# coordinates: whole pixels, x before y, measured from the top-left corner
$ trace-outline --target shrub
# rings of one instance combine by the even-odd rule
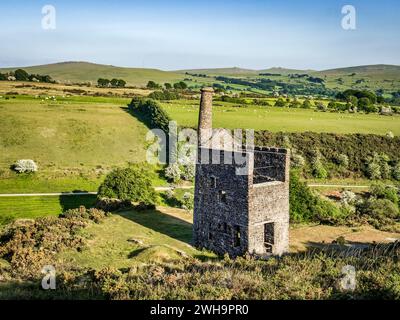
[[[182,209],[188,210],[192,210],[194,207],[194,198],[193,194],[189,192],[185,192],[183,196],[181,201],[182,203]]]
[[[14,73],[14,75],[17,81],[28,81],[29,79],[29,75],[25,70],[21,69],[17,69]]]
[[[372,156],[373,157],[368,157],[366,161],[366,173],[369,179],[379,179],[382,177],[381,166],[382,162],[380,157],[378,153],[374,152]]]
[[[302,155],[295,153],[293,153],[291,157],[291,165],[295,168],[300,168],[304,167],[306,163],[305,159]]]
[[[378,199],[385,199],[389,200],[395,204],[396,206],[399,203],[398,190],[395,186],[385,185],[381,183],[375,183],[371,185],[370,190],[370,194],[374,197]]]
[[[338,222],[341,217],[345,215],[335,204],[328,200],[322,198],[317,194],[316,194],[309,188],[305,182],[300,181],[300,177],[298,172],[292,171],[290,175],[290,217],[291,221],[296,223],[305,222],[317,221],[325,223],[331,223]]]
[[[274,106],[277,107],[285,107],[286,105],[285,101],[281,98],[278,98],[275,103]]]
[[[344,205],[355,205],[357,198],[356,194],[354,192],[346,190],[341,193],[341,203]]]
[[[398,181],[400,181],[400,163],[397,163],[393,169],[392,174],[393,178]]]
[[[313,176],[311,163],[315,157],[313,150],[319,150],[324,158],[324,164],[329,170],[329,175],[335,177],[348,177],[349,172],[355,177],[371,177],[367,169],[368,165],[368,159],[372,157],[375,151],[378,154],[385,154],[390,158],[391,162],[396,163],[400,161],[400,137],[389,138],[383,135],[365,134],[350,134],[318,133],[312,132],[292,133],[282,132],[274,133],[267,131],[257,131],[255,137],[255,145],[273,145],[279,147],[283,147],[284,143],[283,137],[288,135],[293,149],[303,156],[310,165],[306,167],[303,173],[307,177]],[[349,164],[345,171],[341,168],[336,167],[337,159],[339,154],[344,154],[348,156],[349,160]],[[376,165],[374,164],[370,171],[380,171],[380,164]]]
[[[181,180],[181,176],[182,174],[181,169],[178,163],[173,163],[171,164],[165,168],[165,176],[171,181],[175,183],[180,181]]]
[[[37,165],[33,160],[27,159],[21,159],[23,160],[18,160],[13,166],[13,168],[16,172],[21,173],[32,173],[37,171],[38,170],[38,166]]]
[[[162,90],[164,91],[155,91],[150,94],[149,94],[148,98],[156,100],[176,100],[180,98],[180,95],[177,93],[166,90]]]
[[[190,162],[191,163],[188,163],[184,164],[181,172],[181,177],[186,181],[193,181],[195,176],[195,164]]]
[[[376,228],[381,229],[386,226],[394,224],[395,220],[399,218],[399,208],[391,201],[387,199],[380,199],[372,198],[364,201],[360,203],[357,207],[357,211],[365,220]]]
[[[151,99],[145,99],[137,97],[132,99],[132,100],[129,106],[129,110],[134,114],[140,118],[149,128],[157,128],[162,130],[166,133],[170,132],[169,131],[169,123],[171,119],[168,115],[157,102]]]
[[[391,177],[391,168],[388,162],[390,161],[389,156],[383,153],[379,155],[379,161],[381,169],[381,175],[382,179],[390,179]]]
[[[327,106],[323,103],[321,102],[319,102],[316,104],[317,110],[325,112],[327,110]]]
[[[347,168],[349,165],[349,160],[348,156],[344,154],[340,154],[337,158],[337,163],[341,166],[345,168]]]
[[[98,198],[107,198],[133,201],[134,202],[141,202],[147,205],[155,205],[157,197],[147,170],[143,169],[138,166],[133,166],[133,167],[121,169],[122,168],[115,169],[108,174],[103,182],[100,186],[98,192]]]
[[[328,177],[328,173],[326,169],[324,167],[320,159],[316,159],[313,164],[312,169],[313,167],[313,173],[314,177],[321,179],[325,179]]]
[[[302,105],[301,107],[303,108],[308,109],[312,108],[312,104],[310,100],[309,99],[305,99],[307,100],[304,100]]]
[[[69,210],[57,217],[44,217],[33,220],[17,220],[4,228],[0,234],[0,258],[4,259],[10,263],[12,272],[16,276],[20,278],[31,279],[40,275],[40,270],[53,259],[57,253],[66,248],[81,250],[85,245],[85,239],[78,231],[87,226],[90,222],[99,223],[109,214],[97,209],[87,209],[83,206],[78,209]]]
[[[393,132],[390,131],[386,133],[386,137],[390,138],[394,138],[395,137],[393,133]]]

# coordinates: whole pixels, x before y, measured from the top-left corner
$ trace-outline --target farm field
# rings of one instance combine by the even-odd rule
[[[40,96],[57,96],[59,100],[67,98],[70,101],[74,99],[81,102],[86,101],[91,101],[90,96],[95,97],[97,102],[118,102],[122,100],[121,97],[128,97],[134,95],[147,95],[151,92],[151,90],[126,87],[127,88],[100,88],[95,86],[66,84],[50,83],[22,82],[24,81],[0,81],[0,95],[9,96],[17,95]]]
[[[90,207],[94,205],[96,199],[96,195],[87,195],[77,195],[71,196],[67,195],[63,196],[38,196],[16,197],[0,197],[0,226],[15,219],[24,218],[34,218],[46,216],[57,216],[66,210],[76,208],[83,204],[86,207]]]
[[[296,132],[311,131],[316,132],[345,133],[384,134],[390,131],[396,135],[400,134],[400,116],[385,116],[373,114],[359,114],[318,112],[312,109],[297,109],[257,106],[235,107],[234,104],[226,103],[216,102],[213,111],[213,125],[216,127],[228,128],[232,129],[237,128],[248,128],[256,130],[266,130],[274,132],[284,131],[289,132]],[[185,101],[177,100],[166,103],[161,103],[163,107],[172,118],[177,121],[179,125],[186,127],[196,127],[198,119],[198,101]]]
[[[50,172],[63,174],[100,174],[103,170],[115,165],[122,165],[128,162],[139,162],[144,160],[144,138],[147,129],[144,125],[126,111],[126,104],[129,100],[112,102],[100,97],[98,102],[94,102],[96,98],[70,99],[65,98],[61,101],[55,100],[45,100],[38,98],[16,96],[16,99],[0,99],[0,146],[2,150],[0,158],[0,169],[7,172],[10,166],[18,159],[33,159],[38,163],[41,172]]]

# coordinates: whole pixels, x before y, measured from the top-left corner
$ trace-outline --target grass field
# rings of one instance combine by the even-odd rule
[[[144,143],[145,136],[147,129],[143,124],[129,114],[125,109],[128,99],[113,102],[107,101],[107,98],[77,98],[65,98],[60,101],[52,101],[18,96],[14,99],[6,100],[0,98],[0,147],[2,151],[0,157],[0,170],[7,170],[18,159],[33,159],[38,163],[40,171],[63,172],[67,174],[74,172],[90,172],[95,173],[112,166],[145,160]]]
[[[67,195],[63,196],[39,196],[17,197],[0,197],[0,226],[15,219],[24,218],[35,218],[45,216],[56,216],[68,209],[78,208],[81,204],[87,207],[92,207],[94,204],[96,199],[96,195]]]
[[[400,134],[400,116],[384,116],[373,114],[352,114],[340,113],[318,112],[311,109],[297,109],[270,107],[249,106],[239,108],[230,103],[215,102],[213,112],[213,126],[217,127],[234,129],[235,128],[247,128],[257,130],[266,130],[276,132],[282,131],[291,132],[301,132],[306,131],[340,133],[362,133],[385,134],[390,131],[396,135]],[[198,119],[198,102],[177,100],[162,104],[164,108],[173,119],[177,121],[180,126],[196,128]]]

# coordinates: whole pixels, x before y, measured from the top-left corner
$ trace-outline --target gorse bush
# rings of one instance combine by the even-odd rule
[[[108,174],[103,182],[100,186],[98,192],[98,198],[113,198],[123,200],[129,200],[129,201],[142,203],[151,206],[155,205],[157,201],[157,196],[155,190],[152,185],[152,182],[146,169],[140,167],[138,165],[127,168],[123,168],[115,169]]]
[[[398,188],[390,185],[386,185],[382,183],[375,183],[371,185],[370,190],[370,194],[374,197],[378,199],[385,199],[389,200],[395,204],[396,205],[400,204],[399,203],[399,199],[398,192],[399,192]]]
[[[62,250],[67,248],[81,250],[85,247],[85,239],[80,235],[78,231],[87,226],[90,222],[99,223],[109,214],[97,209],[87,209],[82,207],[78,209],[69,210],[58,217],[45,217],[32,220],[17,220],[4,228],[0,234],[0,258],[6,260],[10,265],[10,272],[13,277],[29,279],[39,276],[42,268]]]
[[[400,162],[400,137],[389,138],[383,135],[363,134],[346,134],[324,133],[307,132],[297,133],[274,133],[266,131],[258,131],[255,135],[255,145],[268,146],[284,147],[286,137],[290,138],[291,149],[295,149],[296,153],[305,158],[307,165],[303,167],[302,173],[306,178],[314,177],[312,164],[315,158],[315,150],[319,150],[323,158],[323,165],[325,169],[329,169],[329,176],[342,178],[351,176],[363,178],[380,179],[384,176],[391,175],[394,179],[394,170],[396,164]],[[348,165],[344,166],[339,160],[344,154],[348,159]]]
[[[392,175],[395,180],[400,181],[400,163],[397,163],[393,169]]]

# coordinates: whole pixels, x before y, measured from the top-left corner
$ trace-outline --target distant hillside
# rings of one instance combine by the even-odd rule
[[[210,76],[247,77],[252,78],[257,77],[261,73],[280,74],[283,76],[290,74],[308,74],[324,78],[327,87],[337,90],[343,90],[347,88],[370,89],[375,90],[381,88],[391,91],[398,90],[400,79],[400,66],[392,65],[372,65],[341,68],[320,71],[291,69],[276,67],[259,70],[247,69],[235,67],[227,68],[191,69],[172,71],[164,71],[156,69],[118,67],[110,65],[104,65],[85,62],[63,62],[59,63],[27,67],[21,67],[30,73],[47,74],[54,79],[63,82],[86,82],[90,81],[96,83],[98,78],[120,78],[126,80],[128,85],[143,86],[150,80],[162,84],[166,82],[176,82],[184,79],[188,77],[185,73],[196,74],[205,74]],[[18,69],[16,68],[1,68],[0,72],[8,71]],[[194,77],[199,85],[206,83],[200,78]]]
[[[340,74],[344,75],[354,73],[366,75],[381,75],[386,74],[386,75],[390,74],[400,76],[400,66],[384,64],[374,64],[376,65],[360,66],[332,69],[320,71],[318,73],[329,75],[330,74],[335,74],[339,75]]]
[[[259,71],[256,70],[240,68],[236,67],[231,67],[233,68],[221,68],[199,69],[194,69],[178,70],[174,72],[179,73],[185,73],[196,74],[217,75],[222,75],[226,76],[230,75],[233,76],[258,75]]]
[[[263,73],[280,74],[284,75],[293,74],[302,74],[314,72],[316,71],[312,70],[306,70],[294,69],[290,69],[279,67],[275,67],[271,68],[257,71],[259,73]]]
[[[172,72],[163,71],[156,69],[134,68],[117,67],[110,65],[104,65],[85,62],[64,62],[52,64],[26,67],[22,68],[29,73],[45,74],[49,75],[54,79],[63,82],[86,82],[90,81],[96,83],[98,78],[120,78],[125,80],[128,85],[132,85],[141,86],[146,84],[150,80],[161,83],[168,82],[175,82],[183,79],[184,75]],[[18,69],[18,67],[13,68],[6,68],[0,69],[0,72],[8,71]]]

